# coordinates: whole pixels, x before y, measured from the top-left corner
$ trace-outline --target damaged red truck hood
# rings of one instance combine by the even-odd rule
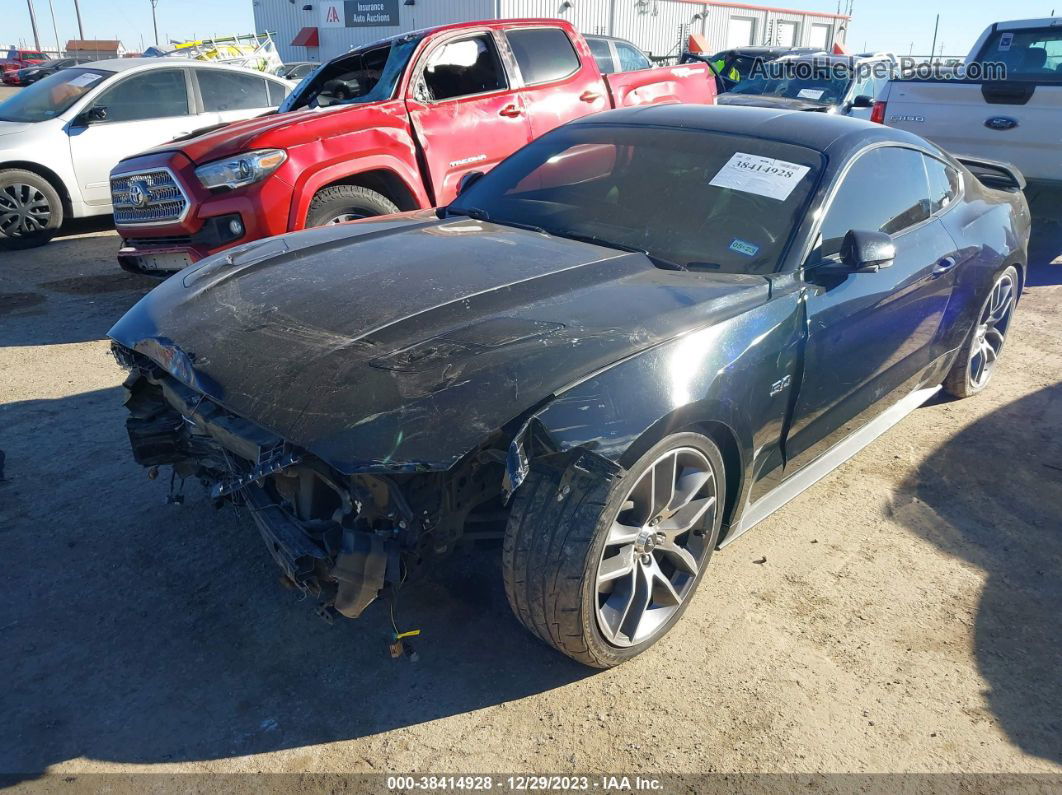
[[[371,109],[377,112],[393,108],[395,113],[405,113],[401,102],[368,102],[353,106],[347,105],[324,109],[304,109],[279,113],[275,112],[254,118],[207,128],[196,134],[169,142],[137,154],[137,158],[145,155],[178,151],[186,155],[193,163],[200,164],[261,148],[285,148],[307,142],[321,136],[329,136],[353,131],[365,117],[357,111]],[[374,122],[370,119],[363,123],[369,126]],[[320,124],[323,119],[333,122]]]
[[[447,469],[505,425],[517,420],[569,385],[617,361],[684,332],[734,316],[768,299],[768,283],[763,277],[659,270],[643,255],[465,218],[439,219],[432,210],[309,230],[240,246],[177,274],[144,297],[108,333],[117,344],[150,357],[179,380],[233,412],[314,454],[341,472]]]

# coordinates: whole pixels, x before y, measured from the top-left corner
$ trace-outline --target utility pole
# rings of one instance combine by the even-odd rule
[[[158,0],[150,0],[152,9],[152,14],[154,33],[155,45],[158,46],[159,42],[157,25],[156,12],[156,7],[158,3]]]
[[[41,50],[33,3],[32,5],[32,0],[27,0],[27,4],[29,12],[32,30],[34,37],[34,45],[37,50]]]
[[[61,56],[63,52],[60,43],[55,18],[53,0],[48,0],[53,26],[53,32],[55,36],[57,54]]]
[[[79,38],[83,40],[85,38],[83,29],[81,15],[80,16],[79,0],[73,0],[78,26]]]
[[[936,51],[936,45],[938,33],[940,13],[936,14],[936,19],[930,55],[930,64],[933,63]]]

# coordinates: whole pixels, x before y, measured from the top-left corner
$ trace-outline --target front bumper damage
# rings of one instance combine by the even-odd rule
[[[144,467],[172,466],[176,477],[200,479],[218,505],[228,500],[249,512],[268,550],[288,581],[319,602],[322,613],[357,618],[387,587],[397,587],[422,555],[424,545],[432,540],[427,514],[415,518],[397,483],[382,475],[341,476],[310,455],[297,449],[248,420],[233,415],[208,398],[190,389],[143,357],[115,347],[116,357],[131,370],[126,382],[127,429],[135,460]]]

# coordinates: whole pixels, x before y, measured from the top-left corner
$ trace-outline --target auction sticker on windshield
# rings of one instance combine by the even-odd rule
[[[824,89],[811,89],[805,88],[799,90],[797,96],[798,98],[814,100],[819,100],[824,94]]]
[[[69,86],[81,87],[90,85],[100,79],[102,75],[87,72],[76,76],[67,81]]]
[[[732,189],[764,196],[781,201],[786,200],[796,186],[809,171],[810,167],[792,163],[778,159],[737,152],[723,166],[712,179],[709,184],[713,186]]]

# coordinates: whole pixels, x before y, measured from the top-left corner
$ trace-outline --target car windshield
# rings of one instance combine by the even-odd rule
[[[281,112],[306,108],[313,108],[387,100],[393,96],[395,88],[421,37],[410,36],[355,50],[324,65],[294,91],[280,109]]]
[[[579,124],[556,130],[529,144],[470,186],[445,211],[445,215],[464,215],[622,249],[644,251],[659,267],[739,273],[768,273],[776,271],[783,249],[799,221],[821,169],[822,157],[818,152],[795,145],[700,130],[601,124]]]
[[[76,101],[116,73],[94,68],[68,68],[56,72],[16,93],[0,105],[0,121],[33,123],[52,119],[69,109]]]
[[[853,76],[851,68],[844,64],[817,63],[810,61],[769,61],[755,68],[730,91],[735,94],[754,95],[811,101],[825,105],[841,104],[846,95]]]

